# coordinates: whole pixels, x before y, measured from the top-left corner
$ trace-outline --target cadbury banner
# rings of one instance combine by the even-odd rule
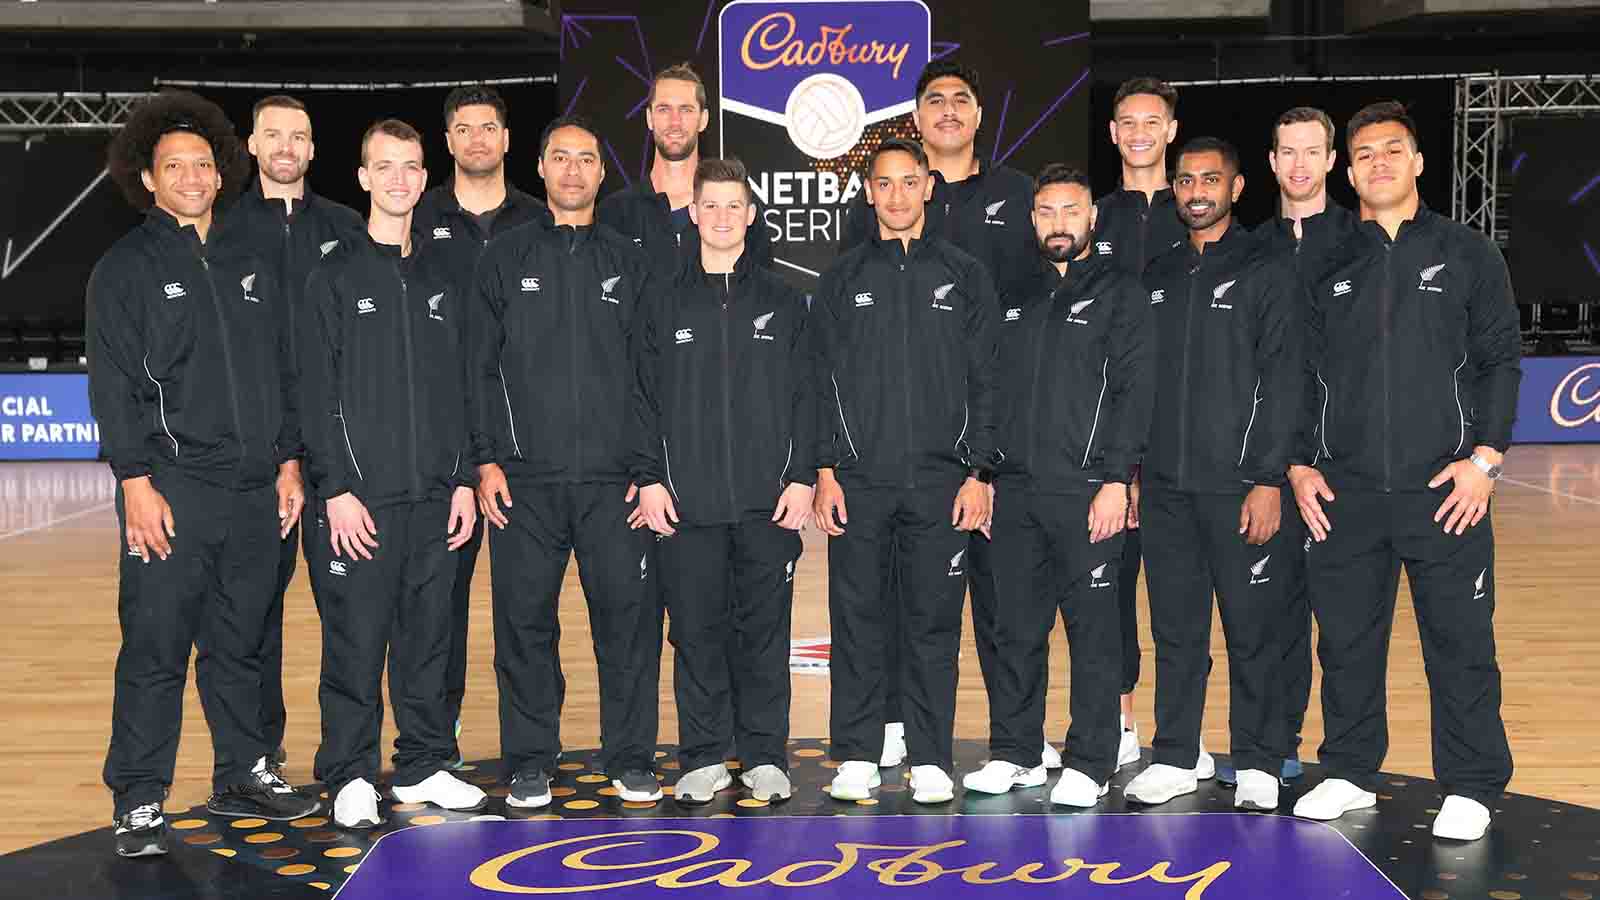
[[[1518,443],[1600,443],[1600,357],[1573,356],[1569,357],[1529,357],[1522,360],[1523,381],[1520,388],[1517,418],[1513,431],[1513,442]]]
[[[654,148],[645,126],[644,108],[653,73],[677,62],[691,62],[707,84],[710,125],[699,139],[702,156],[737,156],[747,164],[776,262],[806,289],[834,257],[846,207],[863,189],[865,155],[886,137],[917,137],[911,115],[917,78],[931,59],[956,58],[980,72],[983,111],[976,149],[984,165],[1003,163],[1031,173],[1051,161],[1088,164],[1088,0],[1008,5],[1003,16],[991,5],[955,0],[704,0],[704,5],[570,0],[563,2],[561,108],[590,116],[602,132],[607,175],[603,195],[648,177]]]

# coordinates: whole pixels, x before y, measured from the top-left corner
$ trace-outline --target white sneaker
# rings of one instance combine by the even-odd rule
[[[891,722],[884,725],[884,738],[882,754],[879,763],[879,767],[896,767],[904,763],[908,753],[904,735],[904,724],[900,722]]]
[[[836,800],[858,800],[869,799],[872,791],[880,786],[881,780],[877,765],[870,761],[862,760],[850,760],[840,764],[828,789],[829,794]]]
[[[963,785],[969,790],[987,794],[1005,794],[1015,787],[1035,787],[1044,784],[1047,779],[1045,766],[1041,765],[1031,769],[996,760],[987,762],[980,770],[967,774],[963,779]]]
[[[1048,770],[1054,770],[1062,768],[1063,764],[1062,758],[1060,752],[1052,745],[1047,741],[1044,745],[1042,755],[1042,765]]]
[[[1216,774],[1216,766],[1214,758],[1206,750],[1202,740],[1198,746],[1198,752],[1196,764],[1194,771],[1196,779],[1201,781],[1213,779]]]
[[[348,829],[366,829],[378,826],[382,822],[378,810],[379,795],[372,785],[364,779],[359,778],[347,783],[335,796],[333,817],[337,826]]]
[[[759,801],[768,801],[789,800],[792,794],[792,784],[787,774],[774,765],[767,764],[756,767],[752,770],[742,773],[740,779],[744,786],[750,790],[753,798]]]
[[[487,802],[487,794],[476,786],[463,781],[448,772],[439,771],[414,786],[393,786],[391,792],[397,801],[404,803],[429,803],[448,810],[474,810],[482,808]]]
[[[1163,764],[1152,764],[1132,780],[1124,789],[1125,796],[1128,800],[1148,805],[1158,805],[1180,796],[1193,793],[1197,790],[1196,771]]]
[[[1096,784],[1090,777],[1078,770],[1069,767],[1063,769],[1059,778],[1050,795],[1050,800],[1052,804],[1084,808],[1091,808],[1109,793],[1109,783]]]
[[[717,792],[727,788],[732,784],[732,777],[725,763],[714,763],[691,771],[680,777],[676,783],[674,794],[676,801],[680,803],[709,803]]]
[[[1117,760],[1117,770],[1139,761],[1141,752],[1136,722],[1130,725],[1124,717],[1120,739]]]
[[[1254,769],[1247,769],[1236,772],[1235,807],[1241,809],[1266,812],[1275,810],[1279,802],[1279,782],[1277,778],[1263,771]]]
[[[920,765],[912,767],[908,780],[909,786],[913,792],[912,801],[923,804],[932,804],[948,802],[954,798],[954,783],[941,767],[934,765]]]
[[[1489,809],[1477,801],[1458,795],[1448,795],[1441,807],[1432,827],[1434,837],[1462,841],[1476,841],[1484,836],[1490,824],[1491,816]]]
[[[1331,821],[1350,811],[1374,807],[1377,801],[1376,794],[1363,790],[1350,781],[1342,779],[1327,779],[1299,799],[1293,810],[1294,816],[1322,821]]]

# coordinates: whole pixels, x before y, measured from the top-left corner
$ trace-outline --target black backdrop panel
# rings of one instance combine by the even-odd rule
[[[1508,161],[1512,179],[1510,254],[1517,297],[1524,303],[1566,303],[1600,301],[1600,119],[1552,119],[1515,121],[1509,150],[1502,148],[1502,162]]]

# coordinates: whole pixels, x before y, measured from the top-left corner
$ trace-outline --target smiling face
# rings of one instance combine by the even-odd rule
[[[554,207],[566,212],[580,212],[592,208],[605,172],[600,158],[598,138],[581,127],[567,126],[556,129],[550,136],[543,155],[538,164],[538,170],[544,182],[549,203]]]
[[[1232,171],[1219,151],[1202,151],[1184,154],[1179,158],[1173,184],[1179,217],[1190,230],[1199,231],[1212,227],[1231,214],[1232,205],[1242,193],[1244,182],[1243,176]]]
[[[426,182],[426,172],[423,166],[423,150],[420,142],[401,139],[381,132],[371,135],[363,152],[364,162],[357,176],[362,187],[370,193],[374,205],[385,214],[396,217],[403,217],[411,212],[420,198]]]
[[[951,154],[963,151],[974,143],[982,116],[982,110],[970,86],[959,77],[946,76],[933,79],[918,99],[915,114],[915,123],[925,145],[934,153]]]
[[[1096,219],[1096,210],[1089,189],[1084,185],[1068,183],[1047,184],[1036,196],[1032,216],[1041,253],[1052,263],[1062,263],[1081,258],[1088,253],[1089,244],[1088,238]]]
[[[743,245],[749,228],[755,223],[755,211],[744,184],[732,181],[707,181],[701,185],[694,202],[689,208],[691,219],[696,223],[703,246],[719,251],[733,250]]]
[[[933,182],[927,169],[908,153],[895,150],[883,153],[874,162],[867,186],[868,201],[873,206],[884,237],[902,237],[918,231],[923,223],[926,203],[931,196]]]
[[[646,124],[652,134],[657,154],[670,162],[684,161],[697,152],[699,135],[709,126],[709,112],[699,104],[697,86],[691,82],[679,79],[665,78],[656,82],[652,101],[646,109]]]
[[[1320,122],[1311,121],[1280,125],[1276,131],[1276,146],[1269,155],[1269,162],[1283,195],[1293,201],[1300,202],[1315,198],[1325,190],[1326,178],[1334,166],[1336,153],[1331,149],[1331,137]]]
[[[1177,120],[1173,118],[1164,100],[1154,94],[1134,94],[1124,98],[1115,111],[1115,117],[1110,124],[1111,139],[1127,168],[1150,168],[1164,165],[1166,148],[1175,138],[1178,128]]]
[[[505,156],[509,149],[509,132],[494,106],[486,104],[474,104],[460,107],[452,114],[446,136],[448,148],[459,170],[473,176],[490,175],[501,169]]]
[[[1403,207],[1414,201],[1417,193],[1417,179],[1423,171],[1423,158],[1406,126],[1396,121],[1368,124],[1350,137],[1351,159],[1347,172],[1365,210],[1376,211]]]
[[[310,118],[304,110],[285,107],[270,106],[262,109],[257,116],[247,143],[249,152],[255,157],[262,176],[277,184],[290,185],[298,183],[305,177],[314,154]]]
[[[191,132],[175,131],[162,136],[155,147],[151,167],[140,174],[145,187],[153,193],[155,206],[174,216],[181,223],[187,224],[208,217],[221,185],[221,178],[210,142]]]

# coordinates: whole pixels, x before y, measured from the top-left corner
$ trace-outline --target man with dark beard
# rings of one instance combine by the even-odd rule
[[[1178,211],[1190,238],[1156,260],[1144,275],[1157,334],[1155,409],[1143,469],[1142,519],[1156,660],[1156,728],[1152,764],[1124,788],[1129,801],[1155,805],[1197,790],[1199,743],[1208,675],[1213,591],[1220,603],[1229,660],[1231,749],[1237,770],[1236,807],[1257,810],[1275,810],[1283,749],[1275,745],[1281,731],[1274,719],[1277,638],[1283,627],[1284,548],[1279,529],[1288,455],[1295,430],[1302,362],[1297,322],[1300,293],[1297,278],[1282,257],[1269,254],[1232,218],[1232,207],[1245,186],[1234,147],[1216,138],[1195,138],[1179,153],[1173,185]]]
[[[1008,451],[997,473],[993,555],[996,598],[995,645],[997,673],[991,685],[990,763],[963,778],[968,790],[992,794],[1045,783],[1048,774],[1036,750],[1043,743],[1050,632],[1058,612],[1066,623],[1071,653],[1071,722],[1062,774],[1051,794],[1052,803],[1090,808],[1106,793],[1119,750],[1116,687],[1122,650],[1116,583],[1133,463],[1144,453],[1152,398],[1150,308],[1138,277],[1093,252],[1089,239],[1096,213],[1087,176],[1063,165],[1051,165],[1039,173],[1032,215],[1040,254],[1031,270],[1002,299],[1000,334],[1002,381],[1011,389],[1001,398],[999,443]]]
[[[663,69],[654,79],[644,118],[653,140],[654,158],[648,179],[642,179],[607,197],[598,207],[597,220],[628,237],[649,256],[652,269],[668,277],[687,261],[699,257],[700,237],[688,211],[694,199],[694,176],[701,157],[699,139],[709,123],[706,88],[699,74],[686,62]],[[770,238],[758,205],[755,226],[748,231],[745,251],[752,263],[765,266],[771,262]]]

